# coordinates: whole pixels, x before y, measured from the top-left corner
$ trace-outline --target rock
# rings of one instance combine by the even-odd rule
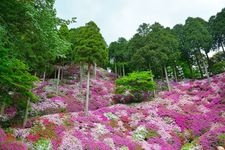
[[[217,146],[217,150],[225,150],[224,147],[221,146]]]

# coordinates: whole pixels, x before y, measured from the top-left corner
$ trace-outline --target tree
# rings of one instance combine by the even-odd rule
[[[185,77],[192,78],[193,78],[193,68],[192,68],[194,63],[193,62],[193,55],[190,50],[188,50],[187,42],[186,37],[184,33],[184,25],[180,24],[178,24],[174,26],[172,30],[175,35],[176,35],[179,42],[179,48],[178,48],[180,52],[180,64],[182,65],[183,69],[184,70],[186,70],[186,66],[188,66],[189,70],[189,72],[185,71],[183,72],[185,72]]]
[[[128,57],[127,50],[127,43],[128,43],[126,39],[121,37],[117,41],[113,42],[109,45],[109,58],[111,62],[112,60],[114,67],[115,65],[115,73],[119,73],[119,75],[121,75],[125,76],[125,65],[126,65],[128,60],[127,55]],[[122,67],[122,72],[121,70]],[[118,68],[119,67],[121,68]]]
[[[220,11],[222,12],[218,12],[215,16],[212,16],[209,20],[210,30],[213,37],[213,45],[214,49],[219,49],[221,46],[224,53],[225,54],[224,44],[225,42],[225,25],[224,27],[225,21],[225,8],[224,8]]]
[[[21,61],[10,55],[10,50],[6,48],[5,47],[4,43],[6,43],[3,38],[6,33],[6,31],[0,25],[0,63],[1,61],[0,68],[0,91],[1,99],[0,103],[2,107],[1,109],[1,113],[4,113],[4,107],[7,106],[13,105],[19,109],[22,109],[18,106],[24,105],[22,106],[27,108],[25,109],[28,109],[29,105],[26,106],[26,101],[28,105],[30,100],[32,101],[36,99],[35,95],[31,91],[34,86],[34,81],[37,81],[37,78],[31,75],[28,71],[28,67]],[[27,114],[26,112],[25,117],[26,118]],[[17,99],[14,98],[17,97]]]
[[[67,51],[69,46],[69,43],[59,37],[57,28],[58,18],[56,18],[56,14],[54,8],[54,0],[19,1],[9,0],[4,0],[0,5],[1,12],[0,17],[1,22],[8,32],[7,31],[8,39],[12,44],[6,46],[12,47],[11,52],[17,58],[23,61],[27,65],[30,67],[30,71],[34,72],[39,71],[39,73],[45,72],[46,68],[49,68],[56,58],[65,57]]]
[[[75,48],[76,53],[80,62],[86,63],[88,65],[87,84],[86,98],[85,109],[85,114],[88,115],[89,92],[90,82],[90,72],[91,66],[92,66],[96,63],[101,65],[107,62],[108,55],[108,51],[106,45],[106,43],[104,39],[100,33],[100,29],[97,26],[93,21],[91,21],[84,26],[79,28],[77,34],[77,44]]]
[[[189,17],[186,21],[184,27],[184,33],[186,38],[187,46],[187,47],[193,55],[197,63],[201,76],[202,78],[203,76],[203,74],[202,63],[205,69],[206,67],[205,62],[204,63],[204,58],[201,52],[202,51],[204,52],[208,61],[208,66],[210,65],[210,61],[208,55],[209,52],[212,44],[212,37],[209,31],[208,25],[206,21],[200,18],[193,18]],[[207,70],[207,69],[204,70],[208,71]],[[208,77],[208,74],[207,75]]]

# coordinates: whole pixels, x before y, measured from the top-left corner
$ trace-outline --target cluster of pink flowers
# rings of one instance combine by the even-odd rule
[[[40,144],[55,150],[68,149],[76,149],[80,150],[85,149],[117,150],[124,149],[134,150],[138,149],[167,150],[180,150],[186,143],[194,143],[200,149],[216,149],[217,146],[225,146],[225,81],[225,74],[221,74],[211,78],[211,85],[205,80],[182,82],[174,85],[171,92],[166,91],[159,93],[157,98],[152,101],[129,105],[119,104],[109,106],[114,84],[103,78],[101,79],[92,80],[90,107],[89,115],[85,116],[80,106],[83,102],[81,93],[73,92],[77,90],[74,86],[60,86],[60,91],[64,95],[50,98],[53,102],[71,103],[70,108],[74,112],[53,114],[43,116],[36,119],[32,127],[28,129],[19,129],[14,133],[15,137],[19,137],[31,148]],[[1,129],[0,132],[0,143],[4,136],[1,137]],[[26,133],[25,136],[18,136],[22,133]],[[76,101],[75,105],[71,104]],[[67,104],[66,108],[69,108]]]
[[[6,134],[3,129],[0,128],[0,149],[3,150],[28,150],[28,148],[26,144],[21,142],[17,141],[13,135],[11,134]]]
[[[69,82],[61,83],[59,86],[59,92],[57,96],[56,93],[56,80],[51,80],[40,83],[36,89],[34,89],[34,93],[38,95],[40,97],[40,101],[36,103],[32,103],[32,109],[33,113],[37,113],[40,112],[43,114],[50,114],[64,111],[69,112],[76,112],[84,110],[84,104],[86,93],[86,81],[83,81],[83,87],[81,90],[79,85],[79,81],[73,79]],[[96,79],[91,79],[90,98],[89,103],[89,109],[91,110],[95,110],[104,107],[110,106],[111,104],[111,98],[113,93],[114,87],[114,80],[110,75],[110,74],[105,71],[98,69]]]

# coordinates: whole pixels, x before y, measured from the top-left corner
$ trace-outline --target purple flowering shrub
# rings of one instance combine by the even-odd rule
[[[206,133],[201,136],[199,142],[200,140],[200,144],[201,144],[203,149],[212,150],[216,148],[217,146],[221,146],[225,147],[225,126],[221,127],[219,127],[215,129],[213,129]]]

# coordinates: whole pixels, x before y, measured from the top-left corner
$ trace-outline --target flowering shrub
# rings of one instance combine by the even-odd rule
[[[192,81],[187,81],[174,84],[170,92],[165,91],[160,93],[158,97],[151,101],[133,104],[129,105],[119,104],[108,106],[108,98],[113,95],[108,91],[112,92],[113,84],[99,79],[92,80],[92,84],[97,86],[91,91],[95,98],[91,100],[93,105],[88,117],[84,115],[83,111],[77,112],[80,104],[83,104],[82,100],[82,93],[73,85],[67,87],[61,86],[60,89],[62,93],[58,97],[65,103],[67,110],[70,103],[72,112],[66,112],[41,116],[33,119],[30,129],[14,129],[14,135],[7,133],[0,129],[0,145],[11,147],[14,143],[14,147],[26,146],[30,149],[40,145],[50,147],[54,150],[75,149],[79,150],[86,149],[117,150],[121,149],[134,150],[144,149],[163,150],[176,150],[193,148],[207,150],[213,150],[220,146],[225,148],[225,108],[225,97],[224,93],[225,85],[225,73],[211,78],[212,83],[209,85],[206,80]],[[15,142],[16,138],[22,139],[25,143]],[[55,103],[59,100],[57,100],[51,102]],[[76,101],[75,105],[71,104]],[[50,97],[48,100],[51,101]]]
[[[16,141],[15,137],[14,136],[10,134],[6,134],[3,129],[0,128],[0,149],[3,150],[28,150],[27,145],[24,143]]]
[[[50,114],[62,112],[78,112],[84,110],[84,105],[86,85],[85,81],[83,81],[83,89],[80,89],[79,82],[79,81],[72,79],[71,78],[70,83],[61,83],[59,86],[59,92],[58,97],[55,92],[56,90],[56,80],[50,80],[40,84],[38,86],[35,90],[34,88],[34,93],[35,93],[39,96],[40,100],[38,103],[32,103],[32,114]],[[109,73],[106,72],[98,69],[97,71],[97,75],[96,79],[91,79],[90,96],[89,106],[89,110],[95,110],[104,107],[106,107],[111,105],[111,99],[113,95],[112,93],[114,89],[114,83],[113,85],[114,80]]]

